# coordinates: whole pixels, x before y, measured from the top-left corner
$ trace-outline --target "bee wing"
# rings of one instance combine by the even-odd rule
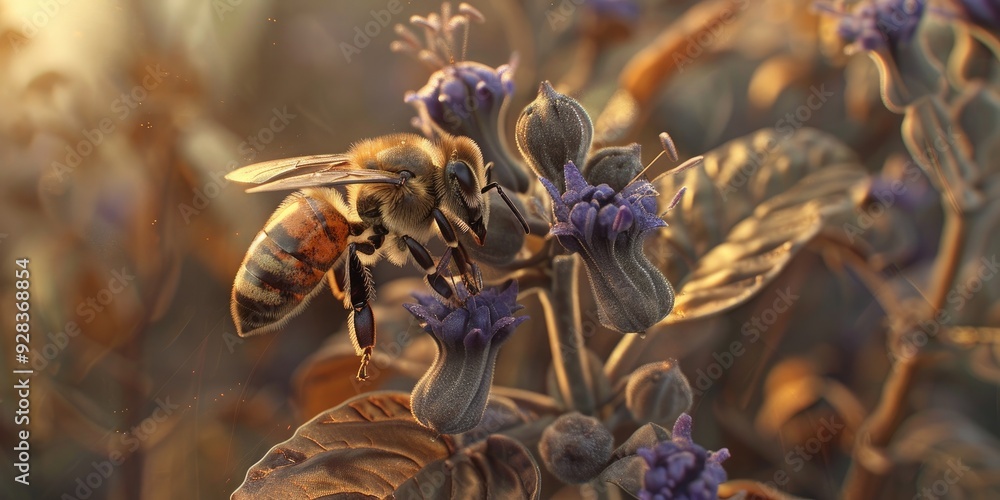
[[[366,183],[387,183],[402,184],[400,175],[377,170],[344,168],[350,164],[348,156],[340,154],[323,154],[267,161],[243,167],[227,174],[226,178],[233,181],[260,185],[247,190],[248,193],[267,191],[300,189],[308,187],[331,186]]]
[[[341,154],[321,154],[273,160],[257,163],[242,167],[227,174],[224,178],[241,183],[262,184],[277,177],[292,171],[299,170],[304,173],[331,168],[349,163],[349,156]]]

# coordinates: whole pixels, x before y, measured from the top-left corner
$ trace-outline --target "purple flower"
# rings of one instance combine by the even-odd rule
[[[447,66],[435,72],[424,87],[417,91],[407,93],[405,101],[414,105],[420,113],[422,120],[452,135],[464,135],[472,137],[468,132],[479,131],[485,126],[496,125],[496,118],[504,102],[513,92],[513,69],[510,65],[504,64],[495,69],[478,62],[466,61]]]
[[[586,267],[599,307],[599,317],[603,325],[621,332],[642,332],[666,316],[673,307],[674,295],[671,285],[657,268],[650,263],[643,253],[643,240],[653,230],[667,225],[657,214],[656,191],[648,181],[640,180],[627,184],[619,193],[606,184],[590,185],[576,166],[570,161],[564,167],[565,192],[560,193],[558,188],[546,178],[540,178],[553,200],[553,212],[556,220],[550,231],[569,252],[579,253]]]
[[[867,0],[857,4],[852,12],[845,14],[838,28],[839,35],[850,43],[856,44],[864,50],[874,50],[885,47],[895,50],[898,46],[908,43],[915,33],[921,19],[925,6],[925,0]]]
[[[651,184],[643,180],[630,183],[618,194],[608,184],[590,185],[576,166],[571,161],[564,166],[565,190],[561,195],[554,184],[545,179],[540,178],[553,200],[553,208],[557,223],[553,225],[551,231],[568,250],[582,253],[586,248],[596,244],[613,245],[620,237],[624,240],[639,237],[651,230],[667,225],[657,214],[656,192]]]
[[[438,353],[431,367],[417,383],[411,395],[411,411],[420,423],[443,434],[453,434],[467,431],[478,425],[485,411],[493,376],[495,361],[500,347],[510,336],[518,325],[527,320],[527,316],[514,317],[514,313],[524,307],[516,303],[518,288],[516,282],[511,280],[502,289],[488,288],[477,295],[470,295],[462,283],[456,283],[457,300],[444,301],[432,294],[414,294],[419,304],[404,304],[405,308],[419,320],[424,330],[432,335],[438,348]]]
[[[641,500],[677,498],[696,500],[716,499],[719,485],[727,480],[727,475],[721,464],[731,456],[727,448],[723,448],[715,452],[708,451],[692,441],[691,434],[692,418],[685,412],[677,419],[673,428],[671,440],[661,442],[653,448],[641,448],[637,452],[646,462],[650,469],[644,475],[643,487],[638,494]]]

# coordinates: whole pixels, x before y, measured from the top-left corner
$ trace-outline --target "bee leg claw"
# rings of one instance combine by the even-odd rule
[[[372,348],[370,347],[364,350],[361,360],[360,367],[356,377],[360,381],[364,381],[368,379],[367,367],[369,365],[372,354]]]

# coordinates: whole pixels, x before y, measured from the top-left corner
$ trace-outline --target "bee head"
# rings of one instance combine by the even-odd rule
[[[452,138],[453,146],[444,150],[450,154],[442,176],[443,187],[441,205],[443,211],[464,231],[471,231],[480,245],[485,241],[489,211],[489,206],[486,196],[481,193],[486,183],[482,157],[478,147],[467,137]]]

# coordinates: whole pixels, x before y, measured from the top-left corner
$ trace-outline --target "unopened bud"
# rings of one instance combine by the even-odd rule
[[[574,412],[561,416],[543,431],[539,445],[541,458],[547,469],[560,480],[569,484],[580,484],[590,481],[602,471],[612,455],[614,444],[614,438],[606,427],[597,419]]]
[[[676,421],[679,416],[690,409],[693,401],[692,391],[688,381],[674,360],[644,364],[630,375],[625,389],[626,406],[638,422],[643,423],[650,422],[666,426]]]
[[[570,97],[556,92],[546,80],[541,85],[536,99],[525,108],[517,121],[515,135],[518,147],[528,164],[539,177],[549,180],[562,192],[565,186],[563,176],[563,168],[569,161],[577,165],[583,165],[591,145],[593,134],[593,126],[589,116],[580,103]]]
[[[627,146],[617,147],[608,147],[598,150],[588,159],[584,172],[585,177],[589,184],[596,186],[606,184],[616,192],[620,191],[643,170],[641,158],[641,148],[639,144],[634,143]]]

